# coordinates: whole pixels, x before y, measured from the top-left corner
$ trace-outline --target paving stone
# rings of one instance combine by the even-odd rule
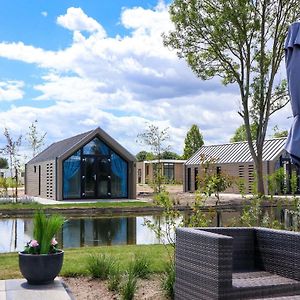
[[[6,292],[4,291],[0,291],[0,300],[6,300]]]
[[[12,279],[3,281],[5,280],[0,281],[0,300],[61,300],[72,300],[61,281],[57,279],[52,284],[42,285],[29,285],[25,279]]]

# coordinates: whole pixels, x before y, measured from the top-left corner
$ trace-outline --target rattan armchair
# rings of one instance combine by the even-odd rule
[[[280,296],[300,295],[300,233],[262,228],[179,228],[176,232],[176,265],[175,300],[183,299],[188,300],[199,299],[256,299]]]

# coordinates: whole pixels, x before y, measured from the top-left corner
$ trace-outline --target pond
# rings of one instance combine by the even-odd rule
[[[144,220],[147,219],[156,223],[160,223],[162,227],[166,224],[163,217],[159,215],[142,216],[138,215],[132,216],[95,217],[84,217],[68,218],[63,227],[56,237],[61,248],[69,248],[89,246],[112,245],[130,245],[159,244],[164,242],[156,238],[155,234],[146,226],[144,226]],[[9,219],[0,219],[0,253],[20,251],[24,250],[24,245],[33,237],[33,220],[28,218],[11,218]],[[220,213],[221,226],[229,226],[234,218],[238,219],[240,215],[240,211],[236,210],[227,210]],[[217,226],[217,221],[215,217],[212,226]]]

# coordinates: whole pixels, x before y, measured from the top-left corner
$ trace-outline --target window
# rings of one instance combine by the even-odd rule
[[[142,180],[142,170],[140,169],[138,169],[138,183],[141,184]]]
[[[96,138],[93,139],[93,140],[83,147],[83,154],[86,155],[108,155],[110,154],[110,150],[107,146],[107,145],[103,143],[100,139]]]
[[[80,198],[81,196],[80,190],[81,186],[81,171],[80,173],[81,166],[81,162],[80,151],[78,151],[75,153],[63,162],[63,188],[64,198]]]
[[[150,175],[149,174],[149,165],[147,163],[146,168],[146,176]]]
[[[248,191],[249,193],[253,193],[254,181],[254,167],[253,165],[249,165],[248,168],[248,183],[249,183],[248,187]]]
[[[163,175],[167,181],[174,181],[175,177],[174,179],[174,164],[172,163],[164,163],[163,166]]]
[[[38,195],[41,195],[41,167],[39,164],[38,169]]]
[[[63,199],[78,199],[82,197],[87,198],[128,198],[128,163],[99,139],[95,138],[84,146],[79,150],[68,158],[63,163]]]
[[[36,165],[35,167],[34,165],[34,173],[36,173],[37,169]]]
[[[199,181],[198,174],[198,167],[195,167],[194,172],[195,186],[195,190],[198,190],[198,179]]]
[[[111,156],[111,174],[112,172],[111,181],[111,194],[113,198],[124,198],[128,196],[127,180],[128,168],[127,162],[120,157],[120,156],[113,152]]]
[[[191,191],[191,168],[188,168],[187,171],[188,171],[187,176],[187,191]]]
[[[221,168],[219,165],[216,169],[216,174],[219,175],[221,174]]]

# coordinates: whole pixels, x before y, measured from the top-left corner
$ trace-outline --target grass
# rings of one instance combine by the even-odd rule
[[[89,247],[70,249],[65,250],[64,264],[60,275],[72,277],[83,275],[84,276],[89,276],[89,273],[86,267],[86,259],[92,254],[108,254],[120,262],[120,271],[125,272],[128,268],[130,264],[137,254],[142,253],[151,260],[151,264],[150,269],[151,273],[163,273],[165,264],[168,260],[168,255],[166,250],[163,245],[127,245],[125,246],[111,246]],[[19,271],[18,260],[18,253],[9,253],[7,254],[0,254],[0,280],[15,278],[20,278],[22,277]]]
[[[1,204],[0,202],[0,210],[14,210],[19,209],[17,210],[28,209],[60,209],[83,208],[129,208],[134,207],[132,208],[146,207],[153,206],[153,204],[141,201],[121,201],[119,202],[107,202],[85,203],[67,203],[59,204],[45,205],[38,203],[28,203],[24,204],[20,203],[11,203]]]

